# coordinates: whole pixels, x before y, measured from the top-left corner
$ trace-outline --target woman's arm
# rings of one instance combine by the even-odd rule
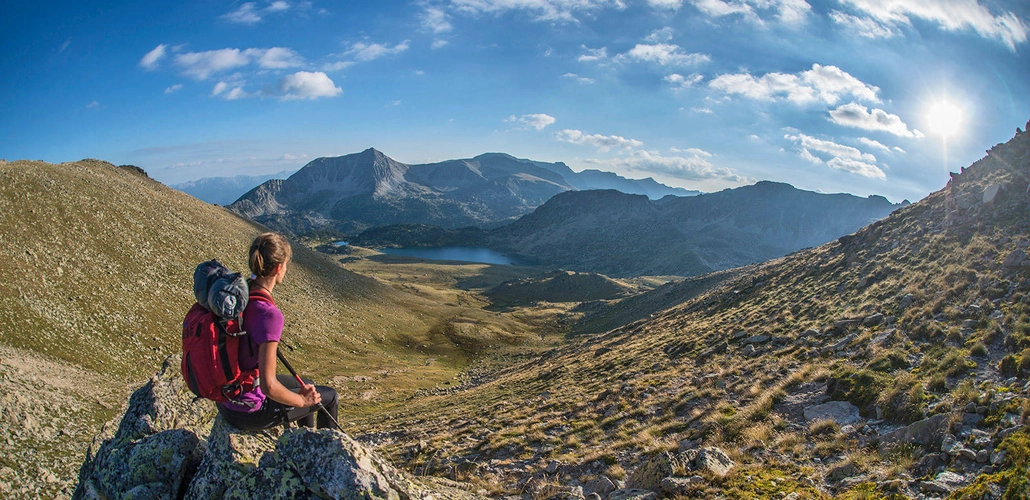
[[[314,385],[304,384],[301,389],[299,394],[292,391],[281,384],[276,377],[277,353],[278,342],[269,341],[259,345],[259,354],[258,365],[260,377],[260,387],[265,396],[285,405],[296,407],[308,407],[319,403],[321,398]]]

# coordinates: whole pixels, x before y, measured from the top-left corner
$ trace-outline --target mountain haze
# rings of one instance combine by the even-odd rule
[[[169,186],[182,191],[203,201],[214,204],[223,205],[228,205],[235,201],[241,196],[260,184],[272,179],[285,179],[295,171],[284,171],[273,174],[253,176],[249,175],[239,175],[231,177],[208,177]]]
[[[488,153],[469,159],[450,160],[428,164],[408,165],[395,161],[373,148],[363,152],[334,158],[318,158],[287,179],[269,181],[251,190],[229,207],[238,213],[283,231],[298,234],[323,227],[330,227],[354,233],[369,227],[403,223],[437,225],[447,228],[490,225],[510,220],[527,213],[556,194],[570,190],[612,187],[650,195],[693,194],[688,191],[660,185],[651,179],[632,180],[596,172],[577,174],[563,163],[550,163],[519,159],[503,153]]]

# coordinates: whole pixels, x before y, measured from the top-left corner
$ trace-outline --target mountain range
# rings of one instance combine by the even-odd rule
[[[658,275],[692,276],[764,261],[836,239],[884,217],[909,202],[893,204],[879,195],[863,198],[847,194],[823,194],[797,189],[788,184],[764,181],[757,184],[689,197],[670,196],[657,200],[611,190],[567,191],[556,195],[530,213],[510,223],[488,230],[469,228],[452,229],[406,224],[368,229],[352,240],[353,244],[380,246],[484,246],[516,257],[523,261],[578,271],[599,273],[615,277]]]
[[[299,234],[328,227],[355,234],[369,227],[403,223],[431,224],[449,228],[468,226],[489,226],[512,220],[531,211],[558,193],[573,190],[612,188],[653,197],[670,195],[689,196],[698,192],[664,186],[651,179],[633,180],[600,171],[575,172],[563,163],[551,163],[520,159],[501,153],[488,153],[469,159],[449,160],[436,163],[409,165],[394,160],[373,148],[363,152],[339,157],[316,159],[285,180],[269,180],[245,194],[229,206],[232,210],[275,229],[292,234]]]
[[[282,171],[277,173],[257,176],[245,175],[239,175],[231,177],[207,177],[168,186],[182,191],[203,201],[214,204],[225,205],[231,204],[253,188],[271,179],[286,179],[296,171]]]

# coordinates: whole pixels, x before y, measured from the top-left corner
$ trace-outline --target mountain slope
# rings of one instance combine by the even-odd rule
[[[167,355],[180,351],[181,322],[192,301],[192,271],[198,263],[215,257],[236,271],[245,271],[245,254],[254,236],[265,229],[221,207],[213,206],[153,181],[136,169],[122,168],[95,159],[57,165],[24,161],[0,164],[0,233],[5,243],[0,248],[6,271],[0,290],[0,449],[1,483],[14,489],[0,491],[0,496],[51,498],[72,479],[84,446],[125,400],[129,388],[148,377]],[[321,255],[294,243],[294,259],[286,280],[274,290],[286,320],[282,346],[297,368],[322,383],[330,377],[343,377],[335,384],[351,401],[340,413],[357,412],[380,401],[406,397],[422,385],[451,379],[469,355],[449,337],[437,335],[462,309],[434,304],[346,270]],[[496,342],[493,332],[504,331],[504,339],[521,342],[524,325],[483,312],[466,311],[463,320],[469,335]],[[392,368],[390,379],[377,380],[376,393],[363,400],[347,392],[347,377],[364,376],[385,366]]]
[[[878,498],[953,493],[962,498],[1025,498],[1030,434],[1021,426],[1030,421],[1030,310],[1028,185],[1030,181],[1030,134],[1021,133],[954,177],[945,188],[846,237],[757,266],[699,293],[696,288],[654,290],[656,309],[639,320],[499,372],[484,383],[448,397],[419,399],[389,421],[391,428],[409,429],[387,446],[392,456],[430,473],[444,474],[450,463],[474,462],[482,480],[500,491],[562,491],[598,478],[624,479],[658,453],[714,445],[726,450],[737,465],[727,476],[703,475],[683,483],[679,494],[698,497],[767,498],[796,493],[803,498]],[[845,425],[820,420],[821,403],[854,412]]]
[[[847,194],[827,195],[798,190],[787,184],[761,182],[755,185],[690,197],[673,197],[652,201],[641,195],[629,195],[615,191],[563,192],[520,220],[492,231],[490,245],[508,252],[553,265],[617,276],[642,275],[696,275],[776,258],[805,247],[817,245],[854,231],[885,216],[898,207],[881,197],[860,198]]]

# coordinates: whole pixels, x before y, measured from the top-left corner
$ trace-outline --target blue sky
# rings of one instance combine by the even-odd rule
[[[917,200],[947,183],[947,174],[973,162],[1030,120],[1030,3],[1020,0],[440,0],[356,2],[268,0],[209,2],[4,2],[0,28],[0,158],[64,162],[90,157],[139,166],[167,184],[211,176],[270,173],[299,168],[316,157],[345,155],[373,147],[402,162],[419,163],[499,152],[542,161],[564,161],[575,170],[594,168],[708,192],[764,180],[786,181],[802,189]]]

